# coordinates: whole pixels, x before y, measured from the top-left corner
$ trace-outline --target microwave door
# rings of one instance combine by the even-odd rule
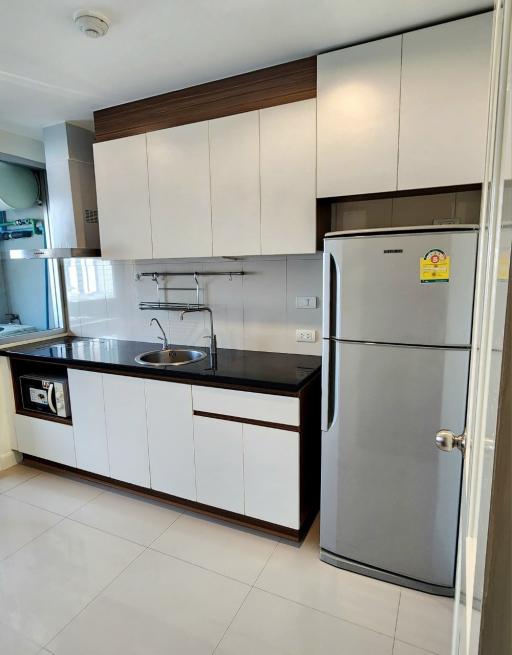
[[[57,410],[54,402],[54,398],[55,386],[52,382],[49,386],[47,391],[48,395],[48,405],[50,409],[53,414],[57,414]]]

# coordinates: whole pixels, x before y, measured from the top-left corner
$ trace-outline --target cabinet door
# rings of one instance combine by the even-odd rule
[[[97,373],[72,369],[68,369],[68,376],[75,444],[77,467],[81,469],[106,476],[110,474],[105,418],[103,383],[103,376]]]
[[[243,514],[244,510],[243,454],[242,433],[242,424],[237,422],[194,416],[194,435],[197,493],[197,501],[216,507]]]
[[[261,184],[261,240],[262,254],[279,254],[310,253],[316,251],[316,100],[312,99],[264,109],[260,111],[260,162]]]
[[[107,437],[110,461],[110,473],[112,478],[145,487],[150,487],[144,383],[143,379],[104,374],[103,379]]]
[[[477,183],[482,181],[485,155],[492,15],[488,13],[405,34],[403,38],[403,59],[400,126],[398,189],[406,189]]]
[[[317,196],[324,197],[361,194],[397,190],[397,176],[401,53],[401,35],[320,55],[317,60],[318,71],[317,88]]]
[[[296,432],[245,424],[243,428],[244,456],[245,513],[249,516],[292,528],[298,530],[300,521],[299,510],[299,434]]]
[[[177,257],[207,257],[212,255],[212,242],[208,122],[198,122],[147,134],[149,181],[153,243],[153,258]]]
[[[151,488],[156,490],[192,500],[196,500],[193,430],[193,418],[191,389],[189,385],[147,380],[145,384],[149,455],[151,480]]]
[[[152,246],[146,144],[146,134],[133,136],[94,144],[94,158],[101,246],[104,259],[147,259],[152,257]]]
[[[17,443],[17,448],[20,452],[70,466],[76,467],[76,463],[73,430],[72,426],[63,424],[53,421],[46,420],[15,414],[14,420]]]
[[[213,256],[257,255],[261,253],[260,222],[259,135],[259,111],[245,113],[212,120],[209,124],[210,134],[211,185],[212,205]]]

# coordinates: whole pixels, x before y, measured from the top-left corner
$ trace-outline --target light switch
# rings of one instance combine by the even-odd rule
[[[296,309],[317,309],[317,297],[313,296],[312,297],[300,296],[296,296]]]

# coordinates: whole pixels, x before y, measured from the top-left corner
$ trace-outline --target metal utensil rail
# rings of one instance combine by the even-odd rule
[[[136,280],[140,280],[145,277],[150,277],[157,287],[157,293],[164,291],[195,291],[196,295],[196,303],[182,303],[163,301],[141,301],[139,304],[139,310],[168,311],[177,311],[204,310],[207,306],[199,302],[200,287],[199,286],[199,277],[220,276],[227,276],[231,281],[234,276],[243,276],[247,273],[243,271],[213,272],[206,271],[204,272],[195,271],[193,272],[149,272],[137,273]],[[170,277],[175,276],[179,277],[188,276],[194,277],[195,287],[166,287],[160,286],[159,278]]]

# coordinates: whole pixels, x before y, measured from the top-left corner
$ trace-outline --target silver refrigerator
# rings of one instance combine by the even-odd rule
[[[477,226],[449,226],[332,233],[325,238],[324,265],[322,419],[321,559],[335,566],[390,582],[440,595],[453,595],[462,469],[462,459],[458,453],[448,456],[435,447],[435,433],[442,428],[463,432],[465,425],[477,244]]]

